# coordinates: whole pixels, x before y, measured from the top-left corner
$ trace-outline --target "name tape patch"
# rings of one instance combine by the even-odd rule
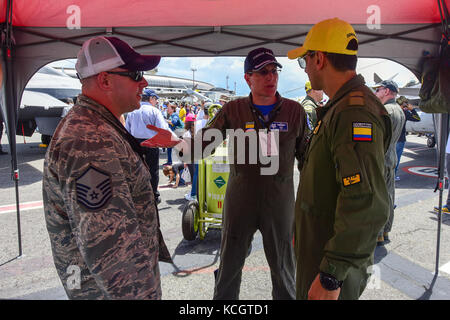
[[[278,130],[282,132],[287,132],[288,130],[288,123],[286,122],[272,122],[271,126],[270,124],[270,129],[273,130]]]
[[[363,141],[370,142],[373,140],[373,136],[372,123],[358,122],[353,122],[352,125],[352,140],[355,141]]]
[[[361,177],[359,173],[356,174],[348,177],[344,177],[343,179],[343,183],[345,187],[356,184],[361,182]]]

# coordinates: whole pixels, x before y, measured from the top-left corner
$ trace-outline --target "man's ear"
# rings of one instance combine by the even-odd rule
[[[106,72],[99,72],[101,73],[97,74],[96,79],[97,84],[101,89],[105,90],[109,90],[111,86],[111,82],[109,76]]]
[[[316,55],[316,61],[315,59],[316,68],[319,70],[323,69],[326,65],[326,58],[324,53],[319,51],[317,51],[315,55]]]
[[[244,74],[244,79],[245,79],[250,89],[251,89],[250,79],[250,75],[247,73]]]

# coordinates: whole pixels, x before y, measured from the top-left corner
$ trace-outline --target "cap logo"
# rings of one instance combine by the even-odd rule
[[[254,60],[261,56],[266,54],[269,55],[273,56],[274,55],[270,52],[262,52],[258,54],[253,57],[253,61]]]

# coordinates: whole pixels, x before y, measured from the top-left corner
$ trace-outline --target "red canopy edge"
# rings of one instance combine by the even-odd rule
[[[155,26],[213,26],[299,24],[314,24],[326,18],[338,17],[354,24],[363,24],[374,22],[375,15],[379,16],[381,24],[427,24],[440,22],[437,0],[356,0],[352,1],[332,0],[318,0],[313,2],[296,0],[281,0],[277,1],[269,0],[191,0],[187,1],[173,0],[111,0],[107,1],[101,0],[13,0],[13,25],[23,27],[65,27],[79,21],[81,28],[92,27],[132,27]],[[1,23],[5,21],[6,0],[2,0],[0,9],[1,16]]]

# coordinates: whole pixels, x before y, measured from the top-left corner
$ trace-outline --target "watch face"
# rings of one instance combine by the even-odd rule
[[[334,277],[326,275],[322,273],[320,273],[320,281],[323,287],[328,290],[330,291],[337,290],[340,286],[341,282],[334,278]]]

